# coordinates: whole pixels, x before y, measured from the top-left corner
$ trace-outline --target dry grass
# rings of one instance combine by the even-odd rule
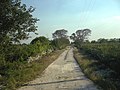
[[[51,53],[50,54],[45,56],[41,59],[40,60],[29,63],[20,64],[18,69],[14,69],[14,70],[9,72],[12,74],[10,74],[11,76],[7,78],[6,83],[7,86],[4,88],[2,89],[5,90],[15,90],[17,88],[22,86],[23,84],[35,79],[36,78],[39,76],[40,78],[40,76],[45,69],[54,61],[58,58],[58,56],[65,50],[59,50],[55,51]]]
[[[102,88],[104,90],[117,90],[117,88],[110,82],[112,81],[109,81],[105,80],[102,74],[100,73],[98,73],[102,70],[99,68],[100,64],[94,60],[93,60],[89,58],[85,55],[82,55],[82,53],[78,53],[80,52],[76,49],[74,51],[74,56],[76,60],[80,66],[85,75],[95,83],[97,83],[95,84],[101,87],[100,90]]]

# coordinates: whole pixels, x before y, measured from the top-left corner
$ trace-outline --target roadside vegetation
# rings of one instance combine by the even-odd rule
[[[0,50],[3,53],[0,53],[0,84],[2,89],[13,90],[17,87],[18,87],[28,81],[33,79],[37,76],[52,62],[56,59],[67,45],[69,45],[70,44],[60,40],[58,41],[62,43],[61,46],[63,45],[62,49],[61,47],[55,47],[59,45],[56,43],[51,43],[54,41],[50,41],[46,38],[42,36],[43,37],[36,38],[31,42],[32,44],[10,44],[7,48],[1,47]],[[31,56],[32,60],[30,58]],[[33,42],[34,40],[34,43],[32,43]],[[44,41],[41,41],[42,40]],[[40,58],[37,58],[38,57]]]
[[[9,61],[8,64],[5,65],[8,66],[9,64],[9,67],[7,67],[5,73],[6,71],[6,75],[2,77],[1,83],[4,87],[1,89],[13,90],[21,86],[25,83],[31,80],[34,80],[37,76],[41,75],[41,74],[47,66],[53,62],[63,51],[64,50],[62,50],[57,51],[59,50],[55,51],[51,53],[36,61],[30,62],[32,63],[27,63],[26,61],[22,62],[19,61],[11,63]]]
[[[111,40],[105,39],[100,39],[97,41],[93,41],[88,43],[87,41],[87,43],[85,42],[81,44],[77,45],[78,51],[76,49],[74,52],[74,56],[80,65],[80,66],[85,74],[93,81],[97,84],[104,90],[119,90],[120,88],[120,70],[119,72],[120,66],[120,41],[119,41],[120,39],[109,39]],[[106,40],[106,42],[103,41]]]
[[[73,44],[73,45],[78,49],[74,50],[74,56],[79,64],[83,71],[86,75],[89,78],[93,81],[104,90],[119,90],[120,88],[120,56],[120,39],[118,38],[111,39],[107,39],[101,38],[96,41],[95,40],[90,42],[91,41],[87,40],[88,36],[90,35],[91,31],[87,29],[83,29],[85,30],[78,30],[74,33],[71,35],[71,39],[74,41]]]
[[[0,89],[7,90],[13,90],[20,86],[26,82],[33,80],[36,76],[40,75],[43,70],[58,57],[65,47],[69,45],[70,43],[67,33],[68,31],[64,29],[57,30],[52,34],[53,38],[53,40],[49,40],[49,39],[43,36],[39,36],[34,39],[28,44],[21,44],[21,40],[29,39],[31,34],[32,33],[37,35],[37,28],[36,23],[40,20],[36,18],[31,14],[36,10],[32,6],[28,7],[24,4],[21,3],[21,0],[2,0],[0,3]],[[73,40],[73,45],[77,47],[78,51],[74,51],[75,57],[80,65],[83,71],[88,77],[105,90],[119,90],[120,88],[120,39],[100,39],[96,41],[91,41],[87,40],[91,33],[91,29],[81,29],[83,30],[78,30],[70,36],[70,39]],[[80,52],[81,54],[77,53]]]
[[[57,33],[54,33],[55,36],[60,36],[52,39],[54,40],[49,40],[49,39],[43,36],[36,37],[36,38],[32,40],[30,44],[21,44],[21,40],[24,40],[30,38],[30,34],[32,33],[37,34],[36,32],[37,30],[37,26],[35,25],[39,19],[33,17],[32,12],[34,12],[35,9],[31,6],[29,8],[24,4],[21,3],[21,0],[2,0],[0,3],[0,48],[0,89],[5,90],[13,90],[20,86],[26,82],[27,82],[34,79],[37,76],[41,74],[44,69],[58,57],[65,47],[69,45],[70,42],[69,41],[66,36],[68,30],[56,30]]]

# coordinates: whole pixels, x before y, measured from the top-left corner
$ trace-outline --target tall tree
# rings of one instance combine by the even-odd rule
[[[78,44],[87,40],[88,36],[91,34],[91,30],[89,29],[85,29],[81,30],[77,30],[75,34],[74,32],[70,37],[70,39],[71,39],[77,44]]]
[[[54,41],[53,39],[52,43],[55,47],[60,49],[65,48],[68,44],[69,46],[70,42],[68,38],[67,33],[68,31],[64,29],[60,29],[62,30],[57,30],[52,34]]]
[[[91,30],[89,29],[84,29],[82,30],[78,30],[76,31],[77,41],[78,39],[81,43],[82,42],[86,39],[87,39],[90,34],[91,34]]]
[[[33,17],[32,14],[32,13],[35,9],[31,6],[27,9],[26,5],[25,4],[21,4],[21,0],[1,0],[0,3],[0,44],[6,44],[6,42],[19,42],[20,40],[29,38],[29,34],[30,32],[34,32],[34,34],[37,29],[37,26],[36,28],[35,24],[38,20],[38,19]]]
[[[61,38],[67,38],[68,37],[67,34],[68,31],[64,29],[60,29],[62,30],[56,30],[52,35],[54,39]]]

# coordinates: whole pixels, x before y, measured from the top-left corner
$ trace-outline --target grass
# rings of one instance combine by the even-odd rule
[[[105,76],[108,78],[109,78],[110,75],[109,74],[107,71],[106,67],[105,66],[100,64],[100,63],[95,60],[92,59],[86,55],[85,56],[82,52],[81,54],[77,49],[74,49],[74,56],[78,63],[85,75],[97,85],[101,88],[99,89],[108,90],[118,90],[114,84],[113,83],[113,82],[108,79],[106,79]],[[108,77],[107,75],[108,73]]]
[[[20,87],[24,84],[30,81],[35,79],[36,77],[40,76],[43,71],[54,61],[58,58],[58,56],[65,50],[58,50],[56,51],[55,51],[51,53],[50,54],[45,56],[41,59],[40,60],[29,63],[23,63],[25,64],[21,63],[23,64],[17,62],[17,65],[16,63],[12,63],[10,67],[12,67],[12,69],[10,69],[7,71],[6,71],[8,74],[7,78],[4,78],[3,82],[5,83],[5,87],[0,89],[7,90],[14,90]]]

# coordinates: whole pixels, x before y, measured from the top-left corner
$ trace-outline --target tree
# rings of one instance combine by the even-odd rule
[[[89,29],[85,29],[81,30],[77,30],[76,32],[77,40],[81,42],[84,42],[88,37],[91,33],[91,30]]]
[[[108,41],[108,39],[101,38],[96,41],[99,43],[107,43]]]
[[[55,50],[56,49],[62,49],[69,45],[70,43],[69,39],[65,38],[59,38],[52,40],[52,42],[51,43]]]
[[[85,40],[85,43],[90,43],[90,41],[89,40]]]
[[[34,43],[39,42],[43,44],[48,44],[49,42],[48,38],[47,38],[43,36],[39,36],[41,37],[37,37],[31,41],[31,44],[36,44]]]
[[[79,47],[81,44],[82,43],[84,42],[89,43],[89,41],[87,39],[90,34],[91,34],[91,30],[89,29],[85,29],[81,30],[77,30],[75,34],[74,32],[70,37],[70,39],[72,39],[73,40],[76,47]]]
[[[114,43],[120,42],[119,41],[120,39],[114,38],[112,39],[110,39],[109,42]]]
[[[91,33],[91,30],[89,29],[84,29],[82,30],[77,30],[75,34],[74,32],[70,37],[74,42],[84,42],[88,37]]]
[[[66,35],[68,31],[64,29],[60,29],[62,30],[56,30],[52,35],[54,39],[61,38],[67,38],[69,36]]]
[[[67,33],[68,31],[64,29],[60,29],[62,30],[56,30],[52,35],[54,40],[52,41],[52,45],[59,49],[60,49],[64,48],[70,44],[70,42],[68,38]]]
[[[33,18],[32,14],[31,14],[35,9],[31,6],[27,9],[26,5],[24,3],[22,6],[21,1],[22,0],[1,0],[0,5],[0,44],[3,44],[1,45],[11,42],[19,42],[21,40],[29,38],[29,34],[30,32],[34,32],[34,34],[37,29],[37,26],[36,28],[35,24],[38,20],[37,18]]]
[[[97,41],[93,40],[92,39],[91,43],[97,43]]]
[[[77,38],[77,37],[75,33],[74,33],[70,36],[70,40],[71,38],[74,42]]]
[[[51,43],[48,38],[47,38],[43,36],[39,36],[41,37],[36,37],[36,38],[32,40],[30,44],[32,45],[30,46],[33,46],[36,52],[34,53],[38,53],[42,55],[43,51],[44,53],[48,53],[48,50],[51,49],[52,49]]]

